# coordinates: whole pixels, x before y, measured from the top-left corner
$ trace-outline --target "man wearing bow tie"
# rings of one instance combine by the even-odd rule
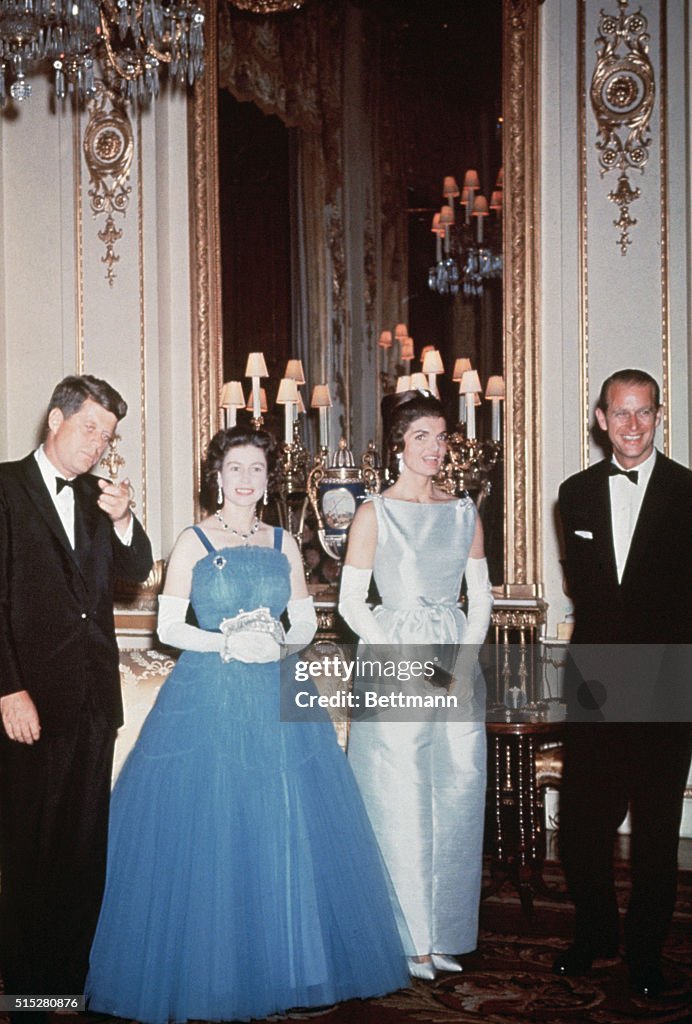
[[[81,994],[104,881],[109,794],[115,733],[123,720],[113,608],[115,578],[144,581],[152,567],[151,544],[130,509],[130,488],[92,475],[128,406],[110,385],[89,375],[65,378],[54,390],[49,406],[44,444],[23,460],[0,465],[0,843],[0,966],[5,992],[11,995]]]
[[[566,580],[573,603],[575,623],[566,680],[569,719],[565,743],[565,762],[560,797],[560,850],[567,881],[576,911],[574,944],[556,959],[553,970],[560,975],[580,976],[591,970],[593,960],[618,954],[619,924],[613,873],[614,841],[628,808],[631,813],[631,895],[624,927],[625,953],[632,987],[643,996],[656,997],[664,988],[661,951],[674,906],[677,875],[677,850],[684,789],[690,765],[689,680],[684,677],[692,620],[692,472],[655,450],[654,440],[661,413],[658,383],[644,371],[623,369],[603,383],[595,418],[612,446],[612,456],[567,479],[560,488],[559,506],[564,538]]]

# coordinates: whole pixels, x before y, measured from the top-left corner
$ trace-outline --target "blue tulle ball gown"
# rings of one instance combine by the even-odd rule
[[[189,1020],[247,1020],[294,1007],[307,1007],[384,994],[409,984],[389,882],[356,784],[330,722],[291,723],[279,721],[279,664],[223,663],[218,654],[184,652],[164,686],[118,779],[112,799],[106,891],[91,956],[87,993],[89,1009],[154,1024]],[[214,550],[200,529],[195,528],[209,552],[194,568],[191,600],[201,628],[217,629],[222,618],[265,605],[278,617],[288,602],[290,570],[277,529],[273,548],[250,546]]]

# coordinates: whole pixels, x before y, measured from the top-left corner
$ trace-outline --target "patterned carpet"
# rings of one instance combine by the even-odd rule
[[[509,885],[482,903],[479,949],[461,959],[465,969],[462,975],[442,975],[434,983],[414,981],[411,988],[379,1000],[353,1001],[317,1014],[292,1013],[292,1020],[317,1020],[321,1024],[529,1024],[671,1024],[675,1022],[692,1022],[692,871],[681,871],[674,921],[666,945],[663,967],[668,987],[662,998],[649,1002],[630,993],[626,967],[621,959],[597,962],[587,979],[558,978],[550,971],[555,954],[569,945],[573,916],[571,905],[563,900],[536,898],[533,920],[528,920],[522,912],[517,895]],[[548,864],[545,873],[547,883],[562,891],[562,876],[557,864]],[[618,891],[622,910],[626,906],[628,893],[627,873],[623,867],[618,871]]]
[[[629,993],[626,968],[620,959],[598,962],[587,979],[562,979],[552,975],[551,966],[555,954],[568,945],[572,927],[572,906],[563,899],[536,897],[533,919],[525,917],[515,891],[509,884],[482,902],[479,949],[463,958],[464,974],[440,976],[434,983],[414,981],[410,988],[381,999],[350,1002],[312,1012],[296,1012],[270,1020],[315,1021],[319,1024],[529,1024],[672,1024],[677,1021],[692,1024],[692,871],[683,869],[680,873],[675,916],[666,945],[663,966],[668,988],[661,999],[648,1002]],[[543,874],[560,898],[564,883],[558,865],[549,862]],[[627,870],[618,868],[618,888],[621,910],[626,906],[628,893]],[[55,1016],[51,1024],[87,1024],[90,1016]],[[98,1021],[119,1024],[114,1018],[102,1018]]]

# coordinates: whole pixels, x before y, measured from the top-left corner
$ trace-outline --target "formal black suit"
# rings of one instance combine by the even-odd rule
[[[88,474],[75,479],[75,546],[73,550],[33,454],[20,461],[0,465],[0,696],[27,689],[36,706],[41,728],[40,740],[32,745],[10,741],[1,728],[0,744],[0,966],[7,993],[81,993],[101,897],[104,875],[109,793],[115,732],[123,720],[113,606],[115,578],[144,581],[152,566],[151,546],[140,524],[135,519],[131,545],[124,545],[116,536],[111,519],[97,507],[98,481]]]
[[[563,527],[566,577],[574,608],[573,657],[568,665],[566,688],[569,714],[560,802],[560,842],[562,859],[576,911],[576,941],[591,946],[595,955],[610,954],[618,948],[618,916],[613,880],[613,846],[616,832],[629,806],[632,820],[631,855],[632,892],[625,925],[626,956],[633,968],[658,961],[675,901],[678,838],[684,788],[690,764],[690,682],[688,652],[692,629],[692,472],[658,453],[635,526],[622,578],[619,583],[614,552],[607,459],[567,479],[560,488],[559,507]],[[601,646],[603,659],[594,685],[593,655]],[[615,657],[629,666],[625,672],[608,669]],[[590,672],[579,671],[587,661]]]

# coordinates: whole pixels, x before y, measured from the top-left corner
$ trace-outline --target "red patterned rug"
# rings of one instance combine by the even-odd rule
[[[536,897],[532,919],[524,915],[516,891],[509,885],[483,901],[478,950],[462,958],[463,974],[442,976],[433,983],[413,981],[411,987],[383,999],[351,1002],[309,1013],[297,1012],[270,1020],[316,1021],[320,1024],[529,1024],[669,1024],[692,1021],[692,871],[681,871],[675,915],[665,949],[663,968],[669,989],[658,1001],[646,1001],[629,992],[625,965],[620,959],[598,962],[587,979],[560,979],[550,972],[555,954],[569,945],[573,918],[572,906],[563,899]],[[560,897],[565,889],[559,865],[548,863],[544,873],[546,881]],[[628,874],[624,866],[618,869],[618,888],[621,911],[627,906]],[[85,1017],[55,1016],[51,1024],[85,1024]],[[99,1020],[120,1024],[113,1017]]]
[[[413,981],[411,988],[380,1000],[352,1001],[317,1015],[293,1014],[291,1020],[317,1019],[322,1024],[529,1024],[671,1024],[675,1022],[692,1022],[692,872],[680,872],[675,915],[665,949],[663,967],[668,987],[664,996],[653,1002],[631,994],[625,964],[621,959],[597,962],[587,979],[558,978],[550,971],[555,954],[569,945],[574,914],[569,902],[536,897],[531,921],[523,914],[517,894],[508,883],[499,894],[483,900],[478,950],[462,958],[464,974],[443,976],[433,983]],[[565,894],[562,875],[557,864],[546,864],[545,879],[561,895]],[[618,891],[622,912],[626,906],[629,886],[625,867],[618,869]]]

